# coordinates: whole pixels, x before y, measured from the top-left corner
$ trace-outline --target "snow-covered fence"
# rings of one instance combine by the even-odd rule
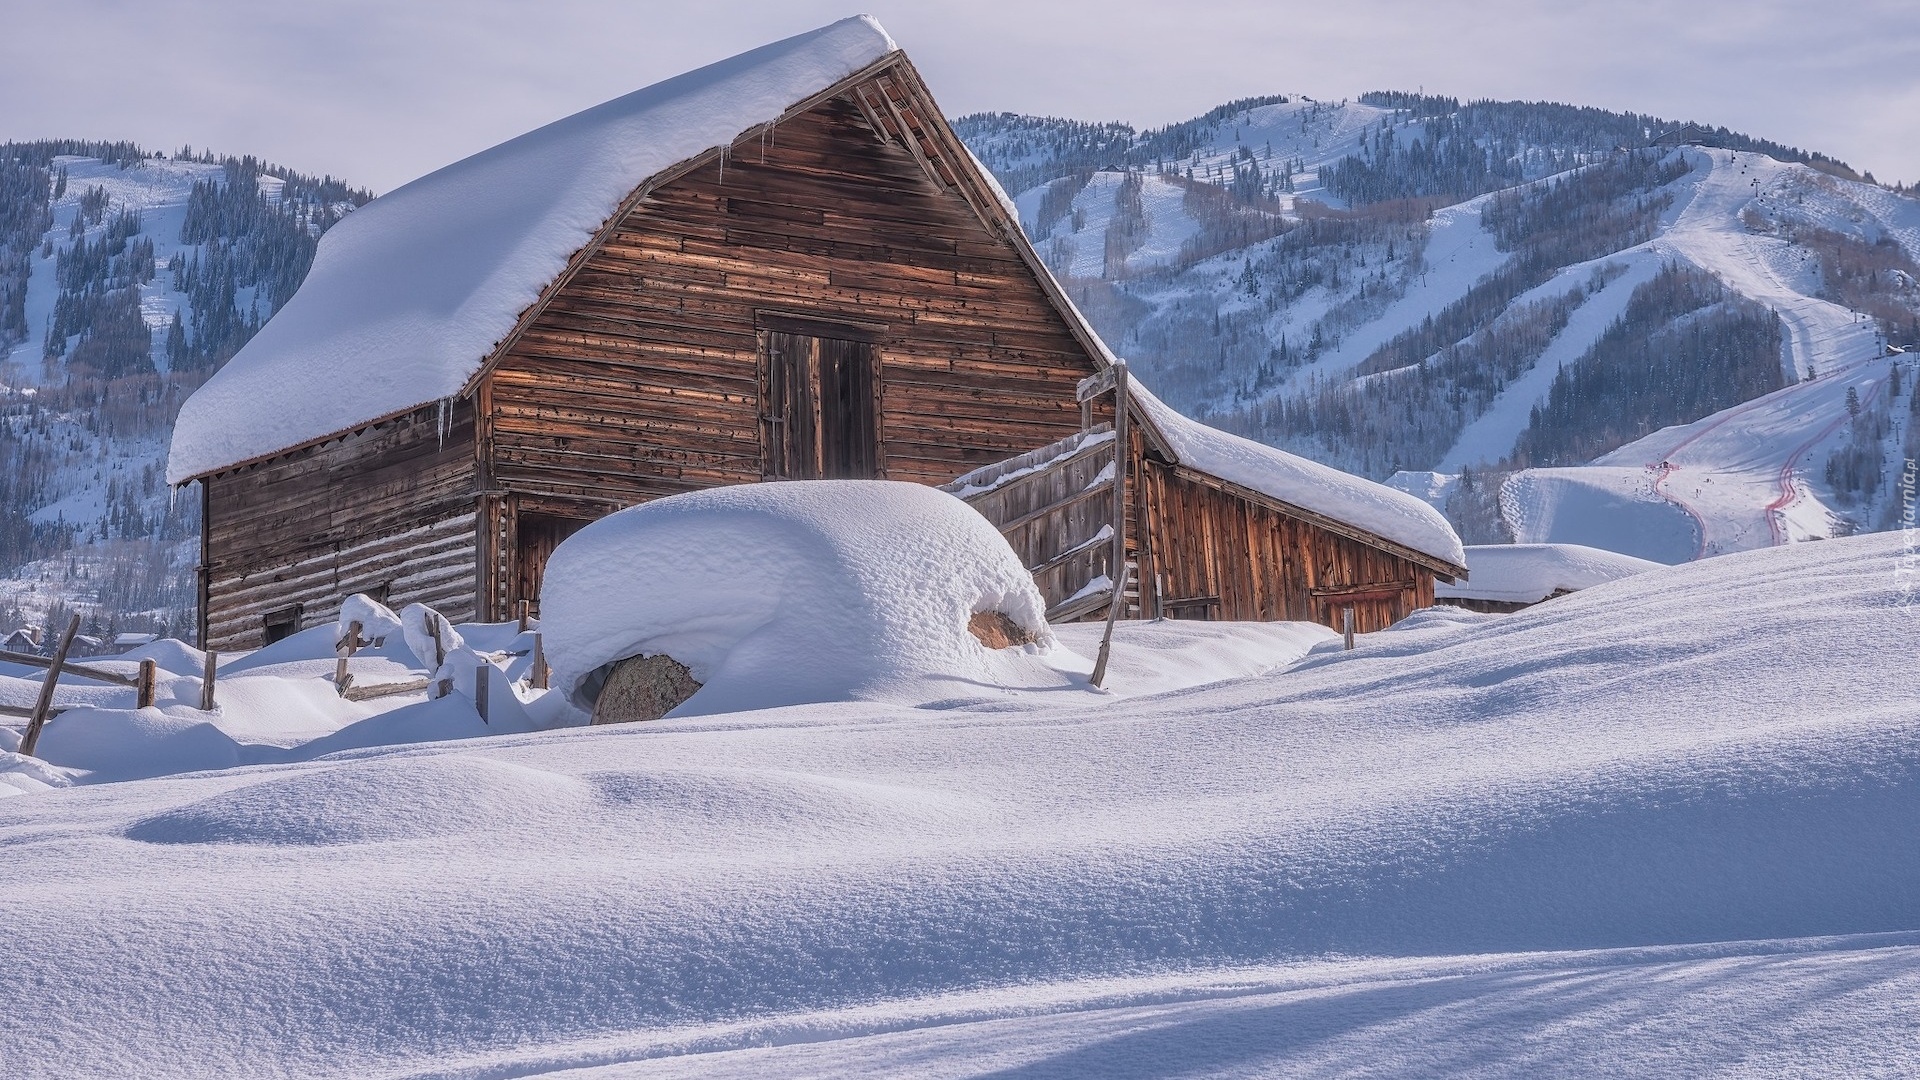
[[[28,721],[19,752],[31,757],[46,722],[61,711],[52,701],[60,674],[66,674],[132,688],[136,694],[136,708],[149,708],[155,702],[158,667],[152,659],[140,659],[136,674],[128,675],[91,665],[69,663],[66,659],[78,631],[80,617],[75,614],[51,657],[0,650],[0,660],[43,669],[47,672],[36,704],[30,709],[0,705],[0,714],[26,717]]]

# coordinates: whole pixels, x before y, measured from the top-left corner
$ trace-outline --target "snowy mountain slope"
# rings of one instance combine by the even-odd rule
[[[1642,145],[1657,121],[1560,107],[1481,102],[1435,116],[1405,95],[1370,95],[1366,105],[1253,104],[1126,141],[1109,131],[1105,168],[1030,187],[1018,200],[1030,232],[1066,241],[1040,245],[1099,327],[1177,407],[1217,425],[1377,478],[1405,469],[1509,471],[1547,464],[1554,478],[1508,486],[1503,533],[1622,547],[1668,560],[1889,526],[1909,422],[1906,400],[1894,402],[1885,345],[1920,338],[1920,199],[1862,182],[1830,159],[1720,131],[1716,147],[1681,148],[1638,167],[1614,146]],[[1181,218],[1147,212],[1125,229],[1127,177],[1138,187],[1212,184],[1241,216],[1189,194]],[[1692,521],[1693,546],[1680,542],[1673,516],[1601,472],[1586,484],[1564,470],[1589,463],[1661,472],[1645,495]],[[1408,218],[1401,204],[1355,193],[1428,192],[1453,181],[1492,192]],[[1606,505],[1645,511],[1646,538],[1621,521],[1591,535],[1564,535]],[[1690,388],[1663,386],[1658,355],[1673,349],[1698,371]],[[1267,118],[1292,110],[1321,114],[1325,133],[1304,138]],[[990,165],[1004,118],[975,118],[973,135]],[[1043,174],[1029,118],[1020,175]],[[1771,318],[1783,340],[1777,359],[1753,335]],[[1653,350],[1646,371],[1608,373],[1636,350]],[[1448,153],[1483,171],[1463,179],[1445,171]],[[1063,144],[1055,170],[1090,159]],[[1590,509],[1525,505],[1567,495]],[[1612,377],[1617,386],[1599,401],[1578,398]],[[1274,131],[1286,134],[1271,161],[1263,140]],[[1697,294],[1675,308],[1675,288]]]
[[[303,275],[314,237],[366,196],[330,179],[317,180],[248,159],[215,160],[209,155],[151,156],[130,146],[56,142],[0,146],[0,170],[15,181],[1,219],[30,224],[30,233],[0,239],[0,256],[16,254],[0,293],[19,296],[19,319],[0,333],[0,531],[0,626],[44,625],[69,605],[92,612],[90,629],[183,629],[190,605],[198,526],[196,500],[176,499],[162,478],[173,417],[182,400],[263,321]]]
[[[1041,698],[931,709],[851,703],[348,753],[321,760],[50,792],[0,801],[0,903],[16,914],[0,1007],[18,1022],[7,1056],[13,1076],[530,1075],[598,1065],[610,1075],[842,1066],[863,1052],[929,1075],[990,1066],[1018,1075],[1141,1074],[1183,1052],[1216,1072],[1382,1071],[1403,1075],[1767,1071],[1906,1074],[1918,1066],[1906,1008],[1920,954],[1920,689],[1881,642],[1912,639],[1917,611],[1890,571],[1904,551],[1895,535],[1736,554],[1598,586],[1509,617],[1430,611],[1345,653],[1330,643],[1283,672],[1160,696],[1071,708]],[[1689,1019],[1723,1023],[1698,1038]]]

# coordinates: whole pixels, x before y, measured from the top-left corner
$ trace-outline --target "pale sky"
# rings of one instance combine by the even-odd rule
[[[1920,182],[1920,0],[1424,0],[1327,0],[1256,3],[1242,0],[971,0],[959,3],[865,2],[915,60],[948,115],[1001,109],[1152,126],[1186,118],[1231,98],[1275,92],[1338,100],[1371,89],[1419,89],[1466,98],[1553,100],[1711,123],[1832,154],[1884,181]],[[469,0],[15,0],[0,18],[0,138],[128,138],[162,151],[185,144],[266,159],[382,191],[524,131],[679,72],[858,12],[860,0],[717,0],[707,3]]]

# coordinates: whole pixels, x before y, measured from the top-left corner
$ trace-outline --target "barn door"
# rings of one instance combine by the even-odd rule
[[[554,550],[562,541],[589,523],[585,520],[543,514],[522,512],[517,515],[514,572],[514,598],[528,600],[531,614],[538,616],[538,608],[545,567]]]
[[[762,374],[764,474],[768,479],[860,479],[878,476],[874,362],[874,351],[871,343],[765,329],[760,333]]]

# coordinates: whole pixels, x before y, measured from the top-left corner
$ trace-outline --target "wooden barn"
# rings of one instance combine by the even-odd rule
[[[537,597],[546,556],[573,530],[620,507],[701,487],[782,479],[871,477],[947,485],[997,523],[1029,562],[1058,619],[1106,612],[1117,579],[1124,615],[1338,621],[1347,607],[1366,631],[1432,602],[1435,581],[1464,573],[1458,538],[1419,500],[1194,424],[1137,391],[1037,258],[1006,198],[952,133],[913,66],[872,19],[854,18],[742,55],[580,113],[448,167],[368,204],[327,233],[304,287],[182,410],[168,469],[172,483],[198,482],[205,522],[200,578],[201,642],[244,649],[333,619],[347,594],[434,605],[454,620],[506,618]]]

